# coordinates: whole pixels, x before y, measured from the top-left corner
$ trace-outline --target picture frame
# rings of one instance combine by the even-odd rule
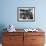
[[[34,22],[35,20],[35,7],[18,7],[17,10],[17,21],[24,22]]]

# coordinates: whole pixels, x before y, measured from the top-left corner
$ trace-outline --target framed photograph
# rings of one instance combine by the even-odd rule
[[[17,20],[23,22],[34,22],[35,20],[35,7],[18,7],[17,10]]]

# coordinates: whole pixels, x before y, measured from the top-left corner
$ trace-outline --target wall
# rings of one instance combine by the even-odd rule
[[[1,11],[0,18],[0,25],[3,25],[3,27],[9,25],[9,24],[13,24],[16,28],[22,28],[20,29],[26,28],[30,28],[28,27],[32,28],[36,28],[39,27],[46,28],[46,20],[45,22],[46,18],[46,7],[45,3],[46,5],[46,0],[0,0],[0,13]],[[17,7],[35,7],[35,22],[18,22],[17,19]]]

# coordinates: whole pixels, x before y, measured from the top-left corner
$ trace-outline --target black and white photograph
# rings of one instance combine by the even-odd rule
[[[27,21],[31,22],[35,21],[35,7],[18,7],[17,10],[17,20],[20,21],[24,22],[22,21],[27,22],[25,21],[29,22]]]

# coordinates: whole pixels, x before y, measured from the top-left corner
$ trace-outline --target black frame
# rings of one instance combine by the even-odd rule
[[[34,22],[35,20],[35,7],[18,7],[17,10],[17,21],[24,22]],[[26,17],[25,18],[25,16],[26,16]]]

